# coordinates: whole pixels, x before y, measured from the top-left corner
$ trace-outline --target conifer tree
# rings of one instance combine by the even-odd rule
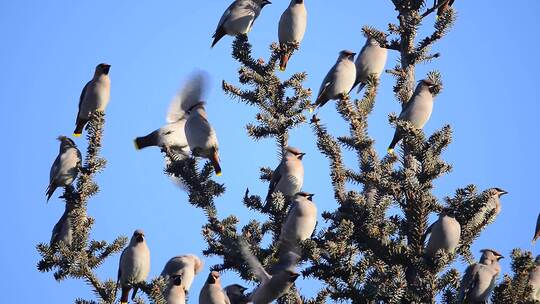
[[[334,104],[349,130],[348,134],[335,135],[330,133],[321,119],[307,111],[314,96],[303,84],[307,77],[305,72],[296,73],[283,81],[276,73],[279,58],[283,53],[298,51],[298,44],[271,45],[268,60],[256,59],[246,36],[237,36],[233,43],[231,56],[239,62],[239,87],[224,80],[221,86],[227,95],[259,110],[254,121],[246,125],[247,134],[254,140],[272,139],[278,144],[278,161],[288,143],[290,131],[302,125],[311,126],[320,153],[328,159],[335,202],[334,209],[322,213],[323,220],[313,237],[301,243],[302,275],[319,280],[319,292],[310,299],[293,287],[287,295],[279,299],[279,303],[324,303],[329,302],[376,303],[456,303],[462,274],[452,266],[458,258],[469,263],[476,262],[470,247],[486,226],[493,222],[496,212],[480,213],[488,203],[490,190],[479,191],[474,185],[467,185],[441,200],[432,193],[434,180],[450,172],[453,167],[440,157],[452,140],[452,128],[447,125],[429,135],[391,114],[388,122],[404,134],[399,153],[379,155],[368,132],[368,120],[377,99],[379,80],[374,76],[370,77],[361,100],[345,96]],[[178,159],[162,150],[168,162],[165,173],[181,180],[188,194],[188,202],[205,213],[207,221],[202,228],[202,235],[207,244],[204,255],[222,257],[222,263],[211,266],[211,270],[236,272],[245,282],[256,280],[240,253],[239,244],[243,239],[265,268],[270,268],[279,259],[279,235],[291,201],[279,192],[272,194],[268,202],[247,189],[243,198],[239,198],[246,207],[265,216],[265,221],[252,220],[241,228],[237,216],[219,217],[216,203],[225,190],[225,186],[213,180],[213,169],[210,163],[193,157]],[[104,113],[96,113],[87,128],[89,142],[85,160],[75,188],[66,187],[63,197],[75,227],[73,244],[53,246],[39,244],[37,248],[43,259],[37,264],[40,271],[54,271],[54,279],[76,278],[85,280],[94,290],[99,303],[113,303],[115,299],[115,280],[101,281],[93,272],[105,259],[122,250],[128,240],[122,236],[111,242],[90,240],[89,233],[94,221],[86,212],[87,200],[99,191],[92,177],[104,168],[106,161],[99,156],[104,123]],[[399,54],[399,63],[387,72],[395,77],[394,93],[398,102],[405,106],[412,95],[418,78],[428,78],[435,86],[434,95],[443,91],[442,74],[435,70],[419,77],[416,70],[417,65],[428,63],[441,55],[429,51],[451,28],[456,18],[455,9],[446,6],[448,0],[435,1],[433,5],[421,0],[392,0],[398,15],[396,23],[390,23],[386,32],[367,26],[363,28],[364,36],[376,39],[381,46]],[[517,249],[512,252],[512,277],[506,274],[492,295],[492,303],[532,303],[528,275],[534,266],[532,254]],[[438,252],[433,259],[425,255],[425,240],[429,216],[440,213],[443,209],[453,214],[461,226],[461,240],[454,253]],[[151,303],[162,303],[163,278],[157,278],[140,286]],[[420,27],[431,23],[435,12],[439,12],[430,35],[418,38]],[[270,166],[259,169],[262,182],[270,182],[273,171]],[[343,160],[345,153],[354,153],[357,167],[348,167]],[[265,244],[263,238],[270,234],[272,242]],[[79,299],[76,303],[97,303]],[[390,213],[390,208],[397,208],[399,212]],[[277,161],[269,160],[269,166]],[[137,303],[145,302],[139,297]]]

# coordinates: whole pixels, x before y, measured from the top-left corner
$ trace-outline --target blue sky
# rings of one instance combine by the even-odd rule
[[[0,99],[4,115],[0,121],[4,148],[0,152],[5,174],[2,179],[4,210],[0,228],[4,232],[0,261],[4,302],[9,303],[31,303],[36,295],[47,303],[70,303],[77,297],[92,298],[91,290],[81,281],[73,280],[57,283],[50,273],[39,273],[35,266],[39,259],[34,245],[49,240],[51,229],[64,210],[59,190],[47,205],[44,196],[51,165],[58,152],[57,135],[70,135],[74,127],[79,93],[99,62],[111,63],[112,97],[108,110],[103,156],[109,160],[106,170],[97,177],[102,192],[89,203],[89,214],[97,219],[91,237],[112,241],[118,235],[130,235],[135,228],[145,229],[152,255],[151,276],[157,276],[170,256],[186,253],[200,254],[205,245],[199,231],[205,220],[202,211],[189,205],[186,194],[172,184],[162,172],[163,160],[157,148],[136,152],[132,144],[133,137],[148,133],[163,124],[168,103],[187,75],[195,69],[204,69],[212,75],[212,87],[207,108],[220,140],[224,175],[217,180],[227,185],[227,193],[217,201],[220,216],[235,214],[245,223],[254,216],[243,207],[241,200],[247,186],[254,193],[265,195],[267,185],[258,181],[258,167],[277,165],[275,144],[270,139],[254,143],[245,134],[244,125],[254,119],[255,110],[231,100],[222,93],[219,85],[223,79],[236,83],[238,65],[230,56],[231,37],[226,37],[213,49],[209,48],[216,24],[229,1],[152,1],[0,1],[0,65]],[[508,255],[512,248],[519,247],[540,253],[540,248],[532,248],[530,242],[539,208],[537,195],[539,162],[536,157],[538,134],[537,115],[539,109],[537,43],[535,38],[540,27],[536,13],[540,7],[539,1],[523,0],[513,5],[500,1],[456,1],[459,18],[454,30],[433,48],[443,57],[418,69],[419,77],[434,68],[443,73],[444,90],[437,99],[433,115],[424,131],[430,133],[446,124],[451,124],[454,131],[453,142],[444,156],[455,167],[452,173],[438,180],[434,191],[439,198],[452,194],[456,188],[475,182],[481,190],[496,185],[510,192],[503,199],[503,211],[472,248],[476,255],[481,248],[492,247]],[[284,76],[296,71],[308,71],[306,86],[316,90],[341,49],[359,50],[365,41],[360,30],[364,24],[382,29],[397,16],[389,1],[362,1],[352,0],[308,1],[309,25],[302,48],[292,59]],[[328,162],[316,149],[314,136],[307,125],[293,131],[290,143],[308,152],[305,161],[306,175],[304,190],[316,193],[316,202],[321,211],[335,208],[328,174]],[[384,153],[393,132],[387,118],[389,113],[400,111],[392,93],[393,78],[383,74],[375,111],[370,119],[370,132],[380,153]],[[250,35],[256,57],[267,58],[269,44],[277,38],[277,20],[289,1],[277,0],[265,8]],[[320,111],[320,116],[334,134],[343,135],[347,128],[330,105]],[[100,278],[115,278],[119,255],[109,259],[98,271]],[[193,285],[191,302],[195,301],[208,271],[206,266]],[[313,293],[313,284],[303,283],[302,288],[308,295]],[[387,67],[395,65],[397,54],[390,52]],[[237,281],[229,272],[223,277],[226,284]],[[205,258],[207,267],[218,262],[217,258]],[[428,29],[434,20],[430,16],[424,24]],[[503,260],[504,270],[509,271],[509,260]],[[86,147],[82,139],[77,139],[82,151]],[[461,269],[465,266],[459,261],[456,266]]]

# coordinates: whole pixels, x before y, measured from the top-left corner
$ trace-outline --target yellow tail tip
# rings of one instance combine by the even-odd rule
[[[136,150],[140,150],[140,149],[135,139],[133,142],[133,143]]]
[[[73,136],[76,137],[80,137],[81,135],[81,133],[73,133]]]
[[[287,69],[284,67],[280,67],[279,70],[283,72]]]
[[[218,172],[217,171],[216,176],[222,176],[222,172]]]
[[[313,113],[314,111],[314,107],[310,105],[308,108],[309,113]]]
[[[394,153],[394,149],[390,148],[387,150],[388,154],[393,154]]]

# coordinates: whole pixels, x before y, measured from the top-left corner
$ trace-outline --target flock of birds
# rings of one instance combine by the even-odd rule
[[[273,193],[280,192],[292,203],[281,230],[279,260],[268,273],[242,240],[238,243],[242,256],[260,283],[251,293],[245,294],[246,288],[237,284],[222,288],[219,272],[211,271],[200,293],[199,300],[200,304],[270,303],[286,294],[300,275],[295,269],[300,259],[299,243],[311,237],[316,226],[317,208],[312,199],[314,195],[302,191],[304,172],[302,159],[305,154],[296,148],[286,147],[283,158],[273,173],[266,199],[268,205]],[[166,120],[167,124],[147,135],[134,139],[137,150],[156,145],[175,158],[180,159],[191,156],[206,158],[211,162],[217,175],[221,174],[217,134],[206,116],[204,97],[207,85],[205,74],[199,73],[192,76],[171,102]],[[368,38],[358,57],[354,61],[355,53],[345,50],[340,52],[337,61],[324,78],[313,107],[321,107],[329,101],[343,98],[358,86],[358,93],[365,86],[370,75],[380,77],[386,63],[387,51],[374,38]],[[142,230],[136,230],[120,258],[118,274],[118,283],[122,291],[120,302],[127,303],[130,290],[134,287],[132,299],[137,291],[136,286],[146,281],[150,268],[150,252],[146,243],[146,236]],[[459,299],[482,302],[488,299],[500,271],[499,260],[504,257],[493,249],[484,249],[479,262],[468,267],[463,278]],[[161,273],[167,283],[163,296],[169,304],[184,304],[196,274],[202,270],[203,262],[196,255],[180,255],[169,260]],[[83,88],[80,98],[74,137],[81,135],[93,112],[98,111],[104,112],[110,99],[110,65],[102,63],[97,66],[93,77]],[[212,48],[224,35],[234,36],[247,34],[264,6],[271,3],[266,0],[236,0],[225,11],[219,22],[213,38]],[[57,187],[69,187],[77,177],[82,161],[81,154],[73,140],[65,136],[59,136],[60,151],[50,170],[50,181],[46,194],[48,202]],[[461,227],[450,210],[445,209],[427,231],[430,236],[425,249],[427,256],[433,258],[439,252],[454,252],[460,243]],[[402,110],[398,119],[408,121],[420,130],[427,123],[433,109],[433,89],[436,84],[425,78],[419,82],[410,100]],[[280,43],[301,43],[305,32],[307,23],[307,13],[304,0],[291,0],[290,4],[281,17],[278,30]],[[62,242],[69,246],[72,241],[72,227],[69,207],[54,227],[50,243],[52,247]],[[487,204],[474,220],[480,223],[489,212],[500,213],[500,196],[507,193],[502,189],[494,188],[489,191],[490,198]],[[533,288],[533,299],[540,300],[540,256],[537,256],[535,269],[530,276],[530,283]],[[280,59],[280,69],[284,71],[291,56],[291,52],[285,52]],[[439,0],[438,16],[455,1]],[[387,151],[391,153],[402,136],[397,130]],[[540,219],[539,215],[534,241],[540,237]]]

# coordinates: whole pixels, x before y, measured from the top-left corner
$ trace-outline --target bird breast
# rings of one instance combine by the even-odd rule
[[[347,94],[351,89],[354,84],[356,77],[356,68],[354,62],[347,59],[337,62],[336,68],[334,72],[333,82],[327,89],[327,95],[332,99],[337,99],[340,94]]]
[[[302,42],[306,30],[307,24],[307,12],[304,4],[295,4],[287,8],[280,18],[278,34],[280,43],[293,42]]]

